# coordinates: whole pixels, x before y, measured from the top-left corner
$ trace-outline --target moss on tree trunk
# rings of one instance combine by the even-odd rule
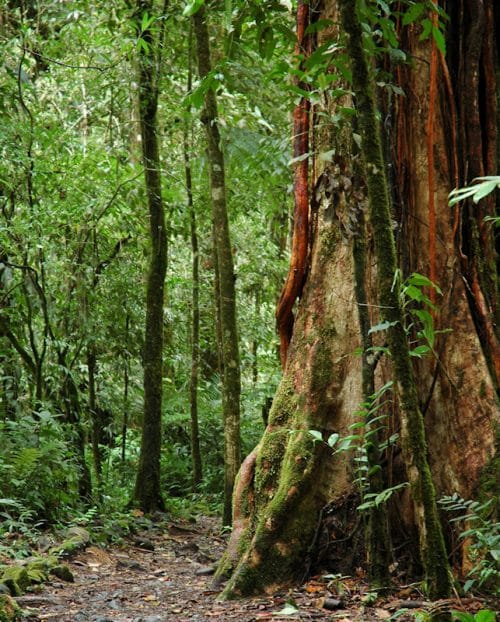
[[[145,11],[152,15],[153,9],[152,3],[148,1],[139,1],[137,5],[137,28],[146,43],[141,49],[139,56],[139,111],[142,151],[150,227],[151,253],[146,288],[146,318],[143,362],[144,370],[144,413],[140,457],[133,498],[145,512],[164,508],[160,482],[161,418],[162,413],[163,319],[164,283],[167,267],[167,240],[164,211],[161,189],[160,164],[157,121],[159,50],[162,43],[155,40],[150,29],[141,32],[141,20]]]
[[[408,340],[404,326],[404,318],[398,294],[398,288],[394,283],[397,267],[396,251],[391,219],[389,194],[382,149],[380,130],[377,122],[373,80],[370,75],[362,41],[362,27],[350,1],[340,0],[339,4],[344,29],[348,35],[348,52],[352,63],[353,87],[363,143],[363,149],[367,178],[371,224],[373,228],[377,263],[379,298],[382,317],[391,324],[388,333],[389,346],[393,362],[395,379],[401,402],[401,431],[406,468],[411,486],[419,530],[421,556],[425,571],[426,589],[432,598],[444,598],[449,596],[451,589],[451,574],[437,509],[434,486],[428,461],[423,418],[419,408],[418,397],[409,352]]]

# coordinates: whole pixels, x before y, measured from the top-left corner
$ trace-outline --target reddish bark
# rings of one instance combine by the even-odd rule
[[[300,100],[294,111],[293,120],[294,193],[295,202],[292,245],[289,271],[279,299],[276,311],[277,327],[280,339],[280,355],[283,368],[286,364],[288,348],[292,334],[294,321],[293,308],[295,302],[301,295],[305,279],[308,252],[309,210],[309,155],[310,101],[304,96]],[[301,0],[297,10],[297,40],[295,54],[303,57],[300,63],[301,69],[303,65],[303,59],[309,55],[311,50],[311,37],[306,32],[310,17],[309,4]],[[301,89],[307,90],[307,85],[300,81],[298,85]]]
[[[436,42],[433,37],[432,42],[430,68],[429,95],[429,107],[427,121],[427,148],[428,170],[428,206],[429,246],[429,277],[433,283],[437,283],[436,246],[436,223],[435,200],[435,178],[434,155],[434,127],[436,100],[438,55]],[[438,14],[434,11],[432,15],[432,23],[434,28],[438,28]],[[432,302],[436,303],[436,292],[434,288],[430,288],[429,296]]]

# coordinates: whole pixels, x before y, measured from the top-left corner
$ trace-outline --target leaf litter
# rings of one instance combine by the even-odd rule
[[[284,620],[352,622],[376,622],[389,619],[409,601],[408,613],[400,613],[396,618],[402,622],[414,620],[415,603],[423,609],[430,604],[420,600],[421,595],[412,594],[412,602],[396,594],[388,599],[378,599],[374,605],[366,606],[368,587],[363,577],[341,577],[332,581],[332,575],[317,575],[298,588],[280,591],[272,595],[222,602],[217,600],[218,591],[211,588],[212,571],[225,546],[218,520],[200,516],[195,523],[164,523],[153,526],[121,545],[104,548],[90,546],[68,562],[75,578],[74,583],[68,584],[55,579],[41,587],[39,593],[32,593],[18,599],[25,612],[25,619],[34,622],[201,622],[205,621],[242,622]],[[455,602],[453,608],[460,609],[460,602]]]

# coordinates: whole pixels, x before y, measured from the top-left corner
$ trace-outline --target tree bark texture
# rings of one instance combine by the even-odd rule
[[[150,29],[140,34],[148,47],[141,47],[138,60],[139,104],[139,115],[142,141],[141,142],[150,227],[151,253],[146,289],[146,319],[143,361],[144,369],[144,414],[139,464],[133,497],[143,511],[151,511],[165,508],[161,494],[160,473],[163,358],[163,317],[164,283],[167,267],[167,237],[161,187],[160,164],[157,121],[158,89],[158,56],[162,42],[155,39]],[[137,26],[140,33],[140,22],[145,11],[151,16],[154,10],[150,1],[139,1],[137,5]]]
[[[199,249],[196,212],[193,197],[192,176],[190,154],[190,145],[189,136],[190,128],[186,122],[183,135],[183,144],[188,213],[189,213],[192,260],[192,306],[191,329],[191,363],[190,386],[190,412],[191,434],[191,452],[193,473],[192,477],[194,490],[202,482],[202,461],[200,445],[198,414],[198,390],[200,359],[200,322],[199,289],[200,284],[199,275]],[[190,28],[188,44],[188,69],[187,92],[191,92],[192,84],[192,29]]]
[[[234,483],[241,461],[240,420],[240,398],[241,386],[236,314],[235,278],[227,212],[224,170],[224,158],[220,142],[216,98],[213,90],[208,88],[202,113],[202,121],[206,130],[210,176],[210,184],[216,265],[216,274],[218,278],[218,288],[217,295],[220,313],[220,334],[222,349],[222,389],[223,399],[225,480],[224,485],[224,524],[231,524],[231,502]],[[194,16],[194,28],[196,41],[199,76],[203,81],[211,71],[211,62],[206,10],[203,5]]]
[[[468,115],[460,113],[460,91],[473,23],[462,16],[471,10],[462,2],[444,6],[450,14],[448,60],[435,51],[435,77],[432,71],[432,42],[419,40],[421,27],[415,24],[401,29],[402,47],[414,60],[394,68],[394,81],[406,95],[392,98],[382,109],[387,162],[368,159],[368,174],[382,176],[386,165],[391,165],[393,210],[385,213],[385,223],[396,227],[397,243],[379,230],[378,214],[371,212],[367,225],[365,268],[366,303],[356,286],[363,270],[353,256],[360,241],[351,217],[364,209],[356,185],[364,187],[351,152],[351,126],[322,123],[313,129],[315,149],[335,152],[331,162],[318,160],[310,191],[309,268],[297,313],[282,381],[275,397],[267,428],[258,446],[243,462],[235,488],[233,533],[217,572],[216,582],[229,575],[223,598],[264,591],[304,576],[323,504],[338,508],[353,490],[353,468],[346,454],[332,456],[325,444],[313,442],[306,430],[321,430],[324,440],[333,432],[345,437],[369,385],[372,370],[376,389],[396,375],[400,382],[387,419],[386,437],[399,432],[401,440],[384,454],[384,482],[412,482],[413,502],[407,489],[392,497],[389,532],[396,541],[401,530],[410,535],[419,527],[424,564],[432,596],[449,592],[449,575],[434,497],[455,492],[466,498],[474,498],[480,491],[495,453],[495,426],[498,421],[494,348],[491,330],[484,329],[488,320],[494,333],[492,291],[485,293],[469,268],[472,249],[478,265],[490,254],[495,257],[492,241],[484,237],[482,244],[463,243],[480,230],[477,211],[471,223],[471,206],[464,205],[455,210],[448,207],[448,192],[470,180],[464,176],[470,165],[465,140]],[[437,334],[433,354],[410,362],[398,354],[409,346],[401,323],[388,339],[394,356],[371,370],[353,354],[357,345],[367,346],[365,325],[374,326],[383,318],[402,321],[390,314],[400,306],[391,293],[395,265],[399,265],[404,278],[413,272],[429,275],[431,262],[444,296],[436,298],[435,330],[452,330]],[[480,106],[481,136],[493,136],[489,108]],[[338,0],[325,1],[321,17],[338,23]],[[318,109],[318,116],[334,118],[335,107],[352,107],[351,101],[341,99],[327,103],[328,110]],[[339,43],[339,34],[333,27],[318,33],[319,43]],[[429,166],[433,166],[432,186],[435,222],[429,226]],[[493,88],[483,89],[487,70],[482,67],[475,97],[482,100]],[[430,81],[437,82],[431,125],[429,121]],[[358,315],[358,304],[366,305],[367,313],[360,313],[361,332],[352,320]],[[385,346],[383,332],[372,335],[375,345]],[[430,125],[434,139],[432,154],[427,143]],[[390,309],[380,309],[381,301],[388,300]],[[387,93],[379,92],[380,101],[388,102]],[[382,282],[377,286],[377,270],[382,270]],[[364,135],[362,149],[371,152]],[[352,14],[352,2],[343,4]],[[480,149],[483,159],[490,150]],[[432,246],[428,236],[436,235]]]
[[[371,220],[377,265],[378,297],[382,319],[390,323],[387,333],[397,392],[401,406],[400,414],[402,447],[406,470],[412,489],[412,495],[419,532],[421,557],[424,567],[428,593],[433,598],[448,598],[451,590],[451,577],[444,540],[438,515],[435,490],[428,462],[424,422],[418,399],[416,381],[410,357],[409,339],[405,329],[405,321],[396,277],[397,263],[395,242],[392,225],[389,189],[382,149],[382,140],[376,113],[376,104],[373,78],[370,74],[363,46],[361,21],[349,0],[340,0],[342,24],[348,38],[348,51],[351,61],[353,87],[362,139],[362,148],[367,180]]]

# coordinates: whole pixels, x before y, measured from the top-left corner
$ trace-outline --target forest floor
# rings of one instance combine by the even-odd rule
[[[37,593],[32,592],[16,599],[24,610],[26,620],[36,621],[81,622],[131,622],[194,621],[246,622],[264,620],[364,621],[369,622],[388,620],[397,612],[407,607],[412,611],[422,603],[408,589],[385,601],[369,605],[366,601],[368,587],[362,579],[336,578],[326,575],[315,577],[299,588],[282,591],[271,596],[224,602],[216,601],[218,592],[212,589],[210,571],[224,549],[225,541],[220,532],[217,520],[201,516],[196,523],[180,522],[159,524],[126,539],[125,544],[104,548],[90,546],[67,561],[75,579],[73,583],[65,583],[57,579],[43,585]],[[414,619],[410,612],[392,617],[401,621]],[[481,608],[481,603],[468,602],[467,610],[473,611]],[[458,600],[452,608],[461,609]]]

